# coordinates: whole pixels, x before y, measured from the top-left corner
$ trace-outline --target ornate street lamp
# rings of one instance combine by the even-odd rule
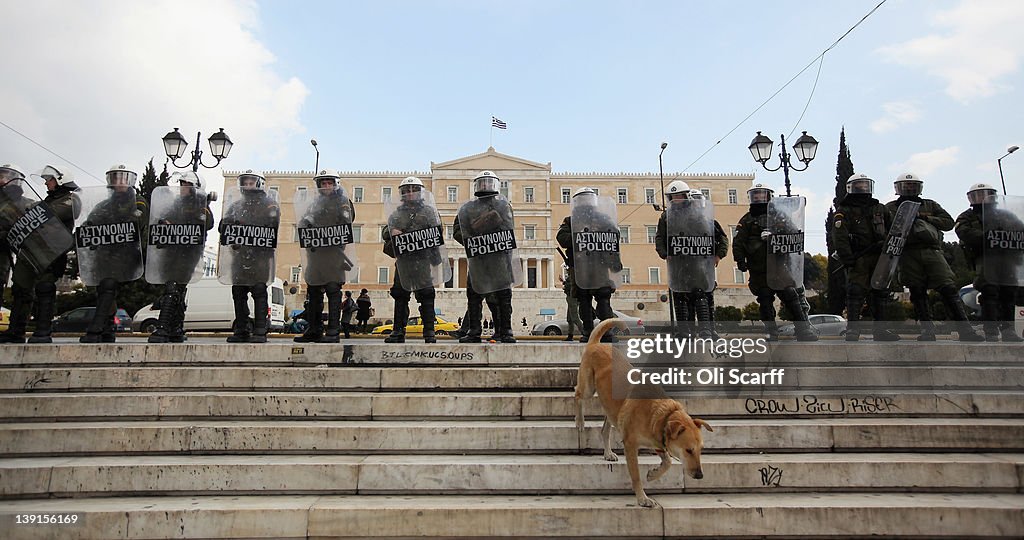
[[[1003,156],[997,160],[1004,195],[1006,195],[1005,181],[1003,177],[1003,172],[1001,166],[1001,160],[1006,157],[1018,150],[1020,146],[1014,145],[1007,148],[1007,153]]]
[[[773,144],[772,140],[758,131],[748,148],[755,161],[761,164],[767,171],[772,172],[782,169],[784,173],[786,192],[787,197],[791,196],[791,186],[789,176],[789,170],[800,171],[806,170],[810,162],[815,158],[818,142],[804,130],[793,146],[797,159],[804,164],[804,168],[798,168],[791,163],[791,157],[786,148],[784,135],[780,135],[781,140],[780,145],[781,149],[779,167],[769,168],[766,163],[771,157]]]
[[[206,168],[216,168],[222,160],[227,158],[233,145],[231,140],[222,128],[216,133],[209,137],[208,141],[210,146],[211,153],[217,161],[212,166],[202,163],[202,152],[200,148],[201,133],[197,132],[196,144],[189,162],[185,164],[178,164],[177,160],[185,155],[188,143],[179,131],[179,127],[168,133],[162,139],[165,149],[165,153],[175,167],[182,168],[192,167],[192,172],[197,172],[200,165]]]

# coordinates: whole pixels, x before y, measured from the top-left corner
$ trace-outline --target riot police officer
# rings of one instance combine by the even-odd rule
[[[967,315],[954,284],[954,275],[942,251],[943,241],[943,232],[953,230],[954,219],[934,200],[922,198],[923,181],[914,173],[905,173],[898,176],[893,184],[898,199],[885,204],[891,215],[896,216],[899,207],[905,200],[921,204],[907,235],[903,249],[897,263],[900,283],[910,289],[910,299],[921,327],[921,332],[918,341],[936,341],[928,298],[928,288],[937,291],[951,319],[958,322],[957,328],[960,341],[984,341],[983,337],[977,334],[967,321]]]
[[[296,224],[300,234],[300,243],[305,242],[302,253],[304,261],[304,275],[307,285],[307,297],[305,307],[309,326],[303,335],[293,338],[297,342],[339,343],[340,337],[340,322],[342,307],[342,285],[347,281],[346,276],[356,265],[352,246],[351,225],[355,215],[354,206],[340,185],[340,175],[333,169],[323,169],[313,178],[318,193],[311,199],[304,191],[297,192],[295,202],[296,216],[301,216]],[[325,292],[328,300],[328,322],[325,334],[322,317]],[[315,235],[305,232],[320,231]]]
[[[7,241],[8,232],[22,214],[22,210],[30,204],[30,200],[23,195],[22,183],[25,179],[25,175],[19,166],[12,164],[2,164],[0,168],[0,307],[2,307],[4,293],[10,274],[15,255]]]
[[[409,314],[409,302],[411,294],[415,294],[423,327],[424,343],[436,343],[434,328],[435,322],[435,286],[448,280],[451,272],[444,249],[441,220],[430,192],[424,189],[423,181],[415,177],[407,177],[399,184],[400,202],[390,213],[388,224],[382,228],[383,252],[396,260],[394,281],[389,293],[395,302],[393,332],[385,339],[385,343],[404,343]]]
[[[774,302],[776,295],[793,316],[796,336],[799,341],[816,341],[817,337],[811,329],[807,321],[807,314],[804,310],[800,300],[800,293],[793,285],[774,290],[769,284],[768,249],[772,233],[769,229],[769,204],[774,192],[764,184],[756,183],[748,191],[749,210],[739,221],[733,241],[733,254],[739,271],[749,272],[748,288],[756,297],[759,307],[760,315],[770,341],[778,340],[778,334]]]
[[[459,338],[461,343],[481,343],[482,325],[482,303],[486,297],[494,322],[493,340],[503,343],[515,343],[512,327],[512,287],[521,282],[521,263],[516,251],[513,211],[509,201],[499,194],[500,180],[492,171],[483,171],[473,179],[474,199],[462,205],[453,224],[453,238],[466,247],[468,266],[466,287],[468,307],[464,318],[467,322],[466,335]]]
[[[34,318],[36,322],[35,332],[27,339],[31,343],[51,343],[52,322],[56,299],[56,281],[65,275],[68,260],[67,253],[74,245],[72,241],[61,249],[54,260],[41,271],[29,264],[27,260],[21,261],[14,265],[10,322],[8,330],[0,334],[0,343],[24,343],[28,316],[35,297]],[[65,232],[70,235],[81,207],[75,192],[80,188],[74,183],[72,172],[48,164],[36,176],[43,180],[48,192],[43,201],[55,215]]]
[[[230,343],[265,343],[269,324],[267,286],[274,278],[275,253],[280,214],[277,192],[266,190],[266,180],[261,171],[249,169],[238,176],[238,189],[226,193],[224,214],[220,224],[221,244],[218,268],[218,280],[222,283],[231,285],[235,318],[232,325],[233,333],[226,340]],[[252,325],[250,326],[248,299],[251,294],[253,302]]]
[[[91,208],[80,225],[78,236],[80,240],[88,235],[96,240],[87,244],[80,241],[78,248],[79,269],[84,282],[88,285],[96,287],[96,308],[93,319],[80,339],[82,343],[114,342],[116,338],[113,319],[116,311],[116,296],[121,283],[133,281],[142,276],[142,242],[148,222],[148,206],[144,198],[135,190],[138,174],[122,163],[110,167],[106,174],[106,197],[93,206],[86,203],[83,211]],[[119,232],[135,229],[134,239]],[[105,227],[114,228],[119,231],[113,234],[101,229]]]
[[[216,193],[205,194],[202,190],[201,180],[196,172],[173,173],[168,186],[157,187],[151,195],[150,240],[147,250],[146,277],[148,282],[164,286],[164,292],[158,300],[160,311],[157,327],[148,339],[149,343],[182,342],[186,341],[184,325],[188,284],[200,279],[199,263],[203,254],[207,231],[213,228],[214,220],[209,206],[210,200],[216,200]]]
[[[994,342],[999,341],[1016,343],[1024,340],[1014,329],[1015,300],[1020,287],[1004,283],[1016,281],[1016,279],[992,279],[992,277],[1019,277],[1020,269],[1012,267],[1020,264],[1020,260],[1006,260],[999,252],[993,253],[986,243],[985,230],[1024,230],[1020,217],[1000,206],[996,189],[989,184],[978,183],[971,186],[967,193],[970,208],[959,215],[954,228],[968,261],[978,271],[973,285],[980,294],[979,299],[986,341]],[[997,269],[992,266],[1010,266],[1006,269]]]
[[[683,180],[673,180],[666,190],[669,206],[659,217],[655,240],[655,248],[659,256],[669,264],[670,286],[685,279],[705,285],[698,290],[672,291],[672,300],[677,320],[684,330],[683,334],[689,334],[690,322],[696,319],[699,327],[698,335],[703,338],[711,337],[717,339],[717,333],[714,328],[714,307],[713,292],[716,285],[714,271],[720,260],[728,254],[728,239],[718,221],[713,218],[713,210],[705,211],[705,207],[686,206],[705,199],[700,190],[690,188]],[[673,217],[677,217],[680,225],[672,227],[672,235],[695,237],[711,235],[713,239],[712,256],[670,255],[669,228],[666,215],[669,211],[673,211]],[[691,257],[680,264],[676,264],[681,257]]]
[[[600,199],[591,187],[579,188],[573,195],[570,215],[565,217],[556,234],[556,240],[567,253],[567,262],[576,287],[575,291],[579,302],[579,315],[583,326],[580,343],[587,342],[594,327],[595,301],[597,318],[603,321],[616,316],[610,305],[611,296],[615,292],[623,266],[618,248],[619,229],[617,223],[614,202],[609,198]],[[610,331],[601,339],[605,342],[617,342],[615,336]]]
[[[892,225],[892,216],[887,207],[873,197],[874,180],[864,174],[854,174],[847,180],[847,195],[837,207],[834,220],[833,240],[840,260],[848,272],[847,305],[848,328],[845,340],[858,341],[861,329],[861,312],[866,296],[870,294],[870,304],[873,320],[873,341],[898,341],[900,336],[884,328],[885,309],[889,294],[887,290],[876,289],[871,286],[871,278],[880,256],[887,233]]]

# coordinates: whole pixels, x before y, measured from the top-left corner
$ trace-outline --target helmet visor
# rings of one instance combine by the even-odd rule
[[[847,183],[847,190],[849,194],[872,194],[874,181],[870,179],[858,179]]]
[[[263,188],[264,180],[260,177],[256,175],[241,175],[238,179],[238,184],[241,190],[246,191],[261,191]]]
[[[984,189],[980,190],[972,191],[966,194],[970,205],[985,204],[996,202],[997,196],[997,191],[990,189]]]
[[[399,189],[401,196],[403,200],[411,201],[420,200],[421,198],[421,186],[415,185],[409,184],[411,185],[400,186]]]
[[[895,191],[898,196],[905,197],[915,197],[920,196],[923,191],[923,183],[916,181],[899,181],[895,183]]]
[[[677,202],[685,200],[689,198],[689,193],[685,191],[681,191],[674,193],[669,193],[668,198],[669,202]]]
[[[107,172],[106,179],[108,186],[113,187],[130,187],[134,186],[137,178],[137,174],[129,171],[117,171]]]
[[[329,192],[338,190],[339,186],[337,178],[326,176],[324,177],[318,177],[314,180],[317,187],[321,192]]]
[[[474,192],[475,194],[486,193],[498,193],[499,183],[498,178],[490,177],[481,177],[475,180]]]
[[[24,180],[24,175],[18,171],[13,169],[0,167],[0,186],[9,184],[20,185],[21,181]]]
[[[753,189],[748,192],[748,198],[750,204],[761,204],[766,203],[770,200],[771,196],[771,190],[762,188],[757,189]]]

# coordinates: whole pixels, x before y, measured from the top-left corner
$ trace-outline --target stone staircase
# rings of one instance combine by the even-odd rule
[[[1024,348],[994,344],[785,343],[775,352],[797,366],[802,396],[697,396],[684,400],[690,412],[709,421],[716,431],[705,436],[702,480],[685,479],[680,465],[646,489],[662,506],[652,509],[637,508],[623,460],[612,464],[601,459],[599,404],[589,402],[587,430],[581,438],[574,427],[572,392],[581,346],[556,342],[528,342],[515,345],[389,345],[357,340],[354,345],[121,344],[0,347],[0,529],[2,538],[407,538],[423,536],[532,538],[855,537],[1024,537]],[[835,396],[837,375],[855,372],[903,382],[895,392]],[[76,524],[19,525],[19,518],[76,513]],[[655,456],[642,456],[642,470],[658,463]]]

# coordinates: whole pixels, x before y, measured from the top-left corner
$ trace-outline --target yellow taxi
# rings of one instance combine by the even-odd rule
[[[435,334],[442,335],[453,333],[460,327],[456,324],[445,320],[438,316],[435,321]],[[423,326],[420,317],[411,317],[407,323],[406,330],[406,334],[422,334],[423,330]],[[392,333],[393,329],[393,324],[379,325],[371,333],[375,335],[388,335]]]
[[[0,308],[0,331],[5,331],[8,329],[10,320],[10,311],[5,308]]]

